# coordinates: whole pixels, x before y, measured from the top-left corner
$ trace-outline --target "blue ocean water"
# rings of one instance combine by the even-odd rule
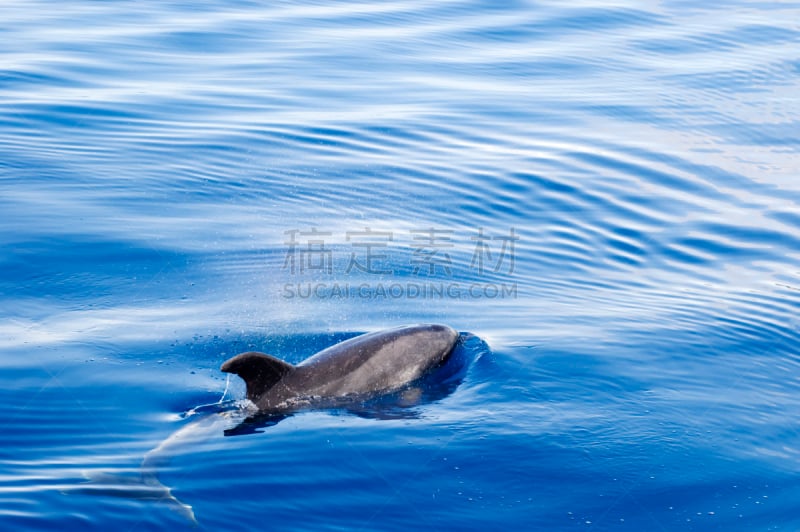
[[[0,527],[10,530],[90,529],[377,530],[434,529],[797,530],[800,492],[800,181],[800,5],[792,2],[514,2],[422,1],[380,2],[64,2],[10,0],[0,6],[0,376]],[[465,333],[460,356],[468,362],[456,387],[390,414],[310,411],[234,436],[224,432],[236,425],[243,386],[219,372],[220,363],[244,349],[264,350],[294,362],[353,334],[417,322],[444,322]],[[141,483],[144,459],[162,486]]]

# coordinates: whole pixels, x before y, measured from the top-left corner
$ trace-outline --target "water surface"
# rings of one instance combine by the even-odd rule
[[[414,322],[443,322],[486,341],[488,349],[467,346],[471,361],[458,388],[391,420],[338,411],[304,412],[250,434],[226,438],[223,425],[195,432],[203,438],[173,448],[157,475],[194,513],[201,528],[302,530],[479,529],[764,530],[798,528],[798,437],[800,242],[799,6],[786,2],[699,6],[682,2],[370,2],[87,2],[11,1],[0,8],[0,243],[0,352],[3,443],[0,447],[0,521],[6,529],[171,529],[192,524],[168,502],[84,492],[86,478],[102,474],[136,478],[143,456],[194,420],[184,412],[222,399],[227,383],[218,365],[240,350],[261,349],[295,362],[349,335]],[[244,390],[234,382],[224,398],[241,399]]]

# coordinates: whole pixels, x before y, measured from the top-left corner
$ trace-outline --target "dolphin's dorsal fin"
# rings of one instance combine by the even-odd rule
[[[287,374],[295,370],[294,366],[282,360],[267,354],[256,352],[247,352],[236,355],[222,364],[221,371],[239,375],[246,382],[247,398],[255,402]]]

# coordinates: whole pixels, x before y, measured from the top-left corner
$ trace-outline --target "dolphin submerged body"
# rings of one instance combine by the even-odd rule
[[[238,375],[245,381],[247,398],[254,403],[261,413],[287,413],[305,408],[322,407],[375,397],[397,391],[422,377],[431,370],[445,363],[456,345],[459,335],[454,329],[443,325],[424,324],[401,327],[357,336],[325,349],[296,365],[263,353],[248,352],[237,355],[222,364],[221,371]]]

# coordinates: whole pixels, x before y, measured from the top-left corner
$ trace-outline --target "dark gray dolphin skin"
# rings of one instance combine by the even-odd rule
[[[395,391],[423,376],[427,371],[443,363],[451,354],[459,336],[455,330],[444,325],[421,324],[407,326],[366,334],[349,339],[319,352],[297,365],[293,365],[272,356],[255,352],[241,353],[223,363],[220,371],[239,375],[245,381],[247,397],[263,412],[285,412],[316,404],[356,397],[377,396]]]

